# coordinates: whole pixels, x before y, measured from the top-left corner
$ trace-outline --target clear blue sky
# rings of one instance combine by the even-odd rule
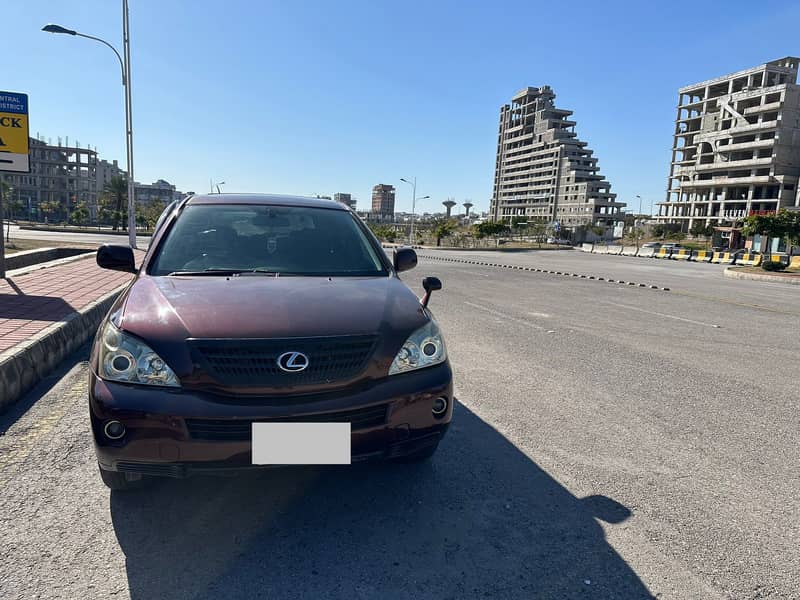
[[[410,210],[410,190],[398,178],[418,177],[418,194],[433,197],[419,204],[422,210],[438,210],[448,195],[487,210],[492,186],[499,107],[522,87],[549,84],[556,90],[558,106],[573,110],[579,136],[589,143],[620,200],[631,202],[638,193],[651,202],[664,198],[677,87],[799,53],[800,2],[709,2],[680,5],[670,2],[494,2],[282,1],[130,0],[136,179],[148,183],[163,177],[185,191],[208,191],[209,178],[226,180],[226,191],[265,191],[308,195],[350,191],[366,208],[372,185],[387,182],[398,186],[398,210]],[[3,65],[0,89],[30,94],[31,130],[55,140],[60,136],[97,146],[102,157],[125,162],[123,97],[117,62],[109,50],[89,40],[39,32],[50,21],[121,44],[121,2],[108,0],[29,0],[3,3]]]

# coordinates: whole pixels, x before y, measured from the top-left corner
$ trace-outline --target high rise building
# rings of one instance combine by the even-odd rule
[[[698,220],[707,225],[732,225],[738,219],[758,212],[774,212],[780,207],[799,207],[798,180],[800,173],[800,88],[797,84],[799,58],[786,57],[748,69],[680,88],[666,201],[659,204],[658,220],[680,224],[685,232]]]
[[[335,193],[333,197],[334,200],[341,203],[346,205],[355,211],[356,206],[356,202],[349,193]]]
[[[372,213],[381,218],[390,218],[394,216],[395,208],[395,190],[394,186],[385,184],[378,184],[373,187],[372,194]]]
[[[574,129],[576,122],[567,119],[573,112],[555,107],[555,94],[549,86],[524,88],[512,98],[512,102],[501,107],[494,186],[490,209],[490,217],[496,221],[519,217],[551,223],[558,221],[562,228],[572,229],[584,225],[612,227],[623,218],[622,210],[626,203],[617,202],[604,176],[600,175],[597,160],[585,142],[578,139]]]

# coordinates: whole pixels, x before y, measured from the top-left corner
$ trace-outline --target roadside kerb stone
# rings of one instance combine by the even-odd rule
[[[764,281],[796,285],[800,285],[800,276],[796,277],[787,277],[778,275],[751,273],[739,271],[736,268],[726,267],[723,272],[723,276],[725,277],[743,280]]]
[[[15,346],[0,355],[0,415],[4,412],[37,383],[55,369],[60,362],[94,335],[101,321],[110,308],[119,293],[124,289],[123,285],[60,321],[34,335],[32,339]]]

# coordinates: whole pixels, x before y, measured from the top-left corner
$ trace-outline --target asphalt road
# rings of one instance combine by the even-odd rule
[[[228,478],[170,479],[149,490],[130,494],[108,493],[97,476],[86,416],[85,348],[0,422],[0,598],[486,598],[797,598],[800,587],[800,529],[797,362],[800,351],[800,288],[722,279],[720,268],[562,252],[491,255],[493,262],[556,266],[670,286],[669,292],[569,277],[420,259],[420,266],[404,276],[417,289],[423,275],[439,275],[445,286],[430,302],[446,334],[460,402],[452,429],[431,464],[271,471]]]

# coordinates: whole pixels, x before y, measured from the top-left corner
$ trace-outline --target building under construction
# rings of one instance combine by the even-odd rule
[[[12,187],[11,201],[19,201],[21,212],[17,216],[34,219],[40,216],[40,205],[46,202],[54,203],[68,213],[77,202],[84,202],[93,218],[96,210],[98,193],[96,171],[98,159],[96,150],[76,146],[61,145],[61,141],[55,146],[35,138],[30,138],[30,173],[2,174],[3,179]]]
[[[799,58],[786,57],[748,69],[680,88],[666,201],[659,204],[658,219],[663,222],[679,223],[683,231],[689,231],[695,222],[730,228],[737,220],[752,214],[776,212],[781,207],[800,207],[798,180],[800,176],[800,88],[797,84]]]
[[[576,122],[568,119],[572,111],[556,108],[554,103],[555,95],[549,85],[540,88],[528,87],[515,94],[511,103],[501,107],[493,192],[490,209],[491,219],[508,221],[516,217],[523,217],[530,221],[557,223],[564,229],[596,225],[610,228],[623,219],[622,209],[626,203],[616,202],[616,195],[610,192],[610,184],[599,172],[597,161],[586,142],[579,140],[575,131]]]

